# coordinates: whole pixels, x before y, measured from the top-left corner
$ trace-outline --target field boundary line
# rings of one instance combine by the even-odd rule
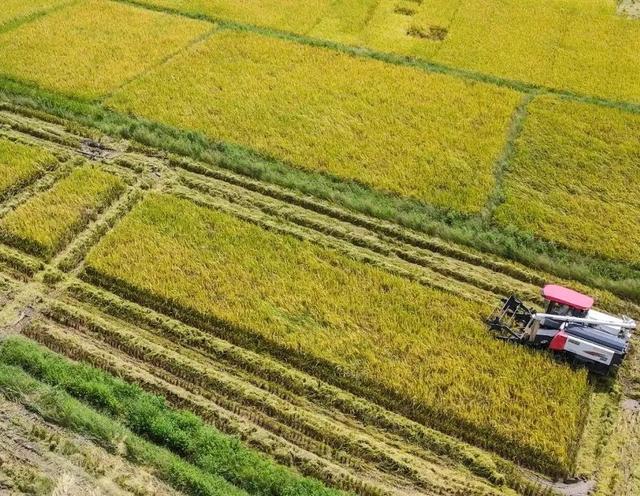
[[[97,219],[88,224],[85,229],[75,235],[72,241],[66,246],[51,260],[50,264],[63,272],[70,272],[80,270],[82,262],[88,252],[94,245],[98,243],[103,236],[142,199],[143,195],[139,187],[139,182],[128,187],[126,191],[99,214]]]
[[[481,214],[483,221],[487,223],[491,223],[495,211],[498,206],[504,202],[504,193],[503,188],[504,177],[509,168],[516,149],[516,142],[520,135],[524,127],[527,116],[528,108],[537,95],[530,93],[523,96],[514,111],[507,132],[505,143],[503,149],[494,166],[494,187]]]
[[[247,157],[239,151],[210,146],[199,158],[177,151],[166,150],[161,144],[145,144],[134,137],[121,136],[119,132],[111,133],[118,141],[109,141],[110,134],[99,126],[80,127],[74,123],[70,129],[66,121],[33,108],[0,103],[0,107],[18,120],[20,131],[8,131],[30,139],[30,127],[43,124],[53,137],[55,147],[86,159],[85,140],[94,139],[102,143],[106,137],[106,148],[99,148],[107,157],[100,163],[127,170],[130,174],[147,172],[150,179],[161,178],[170,179],[167,174],[179,174],[179,170],[206,180],[221,181],[275,200],[301,207],[312,213],[328,216],[370,231],[382,239],[391,240],[399,246],[423,249],[442,256],[481,266],[519,281],[541,285],[551,280],[579,280],[593,287],[606,290],[610,286],[573,277],[565,271],[556,272],[543,263],[529,264],[507,254],[496,252],[491,246],[485,247],[483,237],[501,233],[495,229],[481,226],[478,218],[467,225],[476,242],[471,244],[468,236],[461,238],[456,230],[466,228],[467,224],[459,226],[454,222],[451,233],[441,222],[450,222],[452,218],[438,220],[434,217],[424,218],[430,222],[425,228],[413,227],[402,219],[390,219],[350,203],[351,198],[344,199],[339,195],[345,191],[341,185],[335,185],[337,198],[328,198],[323,191],[307,191],[297,188],[295,184],[283,184],[279,177],[262,176],[270,171],[245,171]],[[112,115],[89,104],[78,103],[82,107],[89,105],[88,112],[96,111],[107,120],[114,118],[118,125],[130,129],[131,123],[124,116]],[[620,309],[635,305],[606,297],[609,303]],[[592,263],[575,256],[576,263]],[[165,150],[168,154],[158,154],[158,150]],[[631,310],[619,310],[629,314]],[[91,152],[89,157],[97,160]],[[39,144],[47,141],[38,139]],[[55,142],[62,141],[64,146]]]
[[[112,0],[121,3],[129,4],[146,9],[194,19],[207,21],[218,25],[220,30],[226,29],[234,31],[255,33],[262,36],[290,41],[301,44],[340,52],[358,58],[367,58],[394,65],[418,69],[428,73],[442,74],[464,80],[484,83],[500,87],[504,87],[523,93],[547,94],[574,101],[603,107],[614,108],[632,113],[640,113],[640,102],[636,102],[607,98],[544,85],[506,78],[486,73],[457,67],[431,61],[425,58],[396,54],[354,45],[350,45],[287,31],[224,19],[206,14],[184,12],[174,8],[151,5],[142,0]]]
[[[85,1],[86,0],[68,0],[52,7],[42,9],[24,16],[19,16],[4,23],[5,24],[0,24],[0,35],[10,32],[19,28],[24,25],[29,24],[49,15],[61,10],[72,7]]]
[[[132,77],[122,83],[96,99],[95,101],[103,105],[107,100],[137,81],[159,69],[184,53],[192,49],[199,44],[203,43],[220,30],[219,26],[214,23],[211,28],[204,33],[194,38],[182,47],[169,54],[154,64]],[[118,2],[126,4],[129,2]]]

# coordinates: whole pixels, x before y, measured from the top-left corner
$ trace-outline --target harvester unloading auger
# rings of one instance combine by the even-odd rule
[[[546,285],[542,290],[545,306],[544,312],[540,313],[526,307],[520,299],[513,295],[504,300],[504,304],[492,313],[487,322],[499,339],[507,340],[542,349],[548,349],[584,364],[591,370],[597,373],[608,373],[611,369],[620,365],[627,353],[632,332],[636,327],[636,322],[625,316],[616,317],[593,309],[593,298],[564,287],[556,285]]]

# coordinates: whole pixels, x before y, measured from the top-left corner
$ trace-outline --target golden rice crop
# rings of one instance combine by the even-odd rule
[[[299,32],[306,32],[315,25],[322,13],[336,3],[331,0],[306,0],[302,2],[298,0],[270,0],[248,1],[212,0],[203,1],[199,0],[153,0],[145,3],[156,6],[169,8],[192,14],[206,14],[218,18],[260,25]]]
[[[27,182],[42,172],[45,166],[55,161],[55,157],[45,150],[40,148],[24,145],[0,138],[0,199],[13,189]]]
[[[541,3],[534,0],[432,0],[420,2],[405,0],[390,0],[354,2],[335,2],[328,6],[315,3],[302,15],[286,16],[287,11],[297,14],[300,8],[281,9],[278,2],[240,2],[225,0],[204,3],[200,0],[142,0],[148,4],[176,8],[185,12],[198,13],[296,32],[324,39],[425,58],[460,68],[469,69],[507,78],[605,97],[640,102],[640,23],[626,19],[616,14],[616,2],[608,0],[555,0]],[[426,38],[414,33],[429,33],[431,27],[446,29],[444,40]]]
[[[586,375],[553,362],[548,356],[493,340],[480,319],[490,308],[407,280],[329,250],[289,236],[275,234],[226,214],[167,195],[150,194],[91,251],[87,260],[88,272],[103,282],[150,296],[156,303],[180,309],[183,316],[191,314],[226,323],[232,333],[249,332],[285,353],[303,355],[312,365],[318,361],[333,364],[350,383],[371,385],[374,391],[391,391],[411,414],[446,431],[491,448],[520,461],[549,470],[567,469],[581,421],[581,406],[587,392]]]
[[[121,179],[96,167],[84,166],[73,171],[70,175],[54,184],[50,190],[33,197],[0,219],[0,237],[29,251],[47,257],[52,255],[59,249],[102,208],[109,203],[124,190],[124,184]]]
[[[99,96],[113,89],[161,61],[213,27],[209,24],[202,22],[150,11],[114,2],[90,0],[57,11],[47,16],[0,35],[0,71],[15,77],[33,82],[43,87],[87,97]]]
[[[63,4],[66,0],[31,0],[27,1],[23,0],[3,0],[0,10],[0,28],[4,24],[17,20],[23,19],[29,16]]]
[[[514,91],[478,83],[469,83],[449,76],[430,74],[410,68],[394,66],[367,59],[357,59],[334,51],[248,33],[223,31],[127,86],[107,100],[108,106],[176,126],[200,131],[212,137],[247,146],[296,166],[331,174],[463,212],[476,212],[481,210],[494,183],[493,168],[503,146],[510,118],[519,97]]]
[[[495,212],[496,219],[502,224],[515,227],[588,254],[636,263],[640,262],[640,181],[638,174],[640,123],[640,115],[547,97],[540,97],[530,104],[523,131],[517,140],[515,155],[506,174],[504,186],[506,200]]]

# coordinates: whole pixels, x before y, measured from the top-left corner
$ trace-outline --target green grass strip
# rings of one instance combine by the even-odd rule
[[[133,434],[121,424],[93,410],[63,391],[37,381],[18,367],[0,364],[0,393],[12,401],[19,402],[45,419],[72,431],[89,437],[111,452],[124,449],[127,458],[135,463],[152,467],[154,475],[166,482],[176,489],[195,496],[242,496],[248,493],[233,486],[221,477],[206,473],[165,449],[159,447]]]
[[[93,367],[72,362],[24,338],[8,338],[0,348],[0,363],[19,367],[38,380],[62,390],[122,423],[130,430],[156,444],[164,447],[211,475],[222,477],[232,484],[245,490],[250,494],[260,496],[336,496],[344,493],[326,487],[319,482],[302,476],[244,447],[238,439],[222,434],[192,413],[171,409],[161,397],[147,393],[137,386],[129,384]]]
[[[77,98],[70,98],[0,76],[0,99],[29,111],[36,117],[51,120],[52,116],[70,121],[65,124],[73,130],[73,126],[87,126],[109,135],[131,140],[146,146],[189,157],[257,179],[336,203],[354,211],[399,224],[453,242],[519,262],[530,267],[554,274],[563,279],[571,279],[640,302],[640,268],[618,261],[599,259],[569,250],[516,229],[498,227],[479,217],[468,217],[455,212],[436,208],[418,201],[380,192],[352,181],[346,181],[329,175],[299,170],[241,147],[211,140],[199,133],[182,130],[109,110],[98,104]],[[86,129],[79,129],[80,134],[86,134]]]

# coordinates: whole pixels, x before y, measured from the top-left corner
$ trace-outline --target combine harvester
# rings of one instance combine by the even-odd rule
[[[506,299],[503,305],[495,310],[487,320],[490,329],[497,333],[497,338],[541,349],[548,349],[569,359],[586,365],[592,372],[603,374],[609,373],[621,364],[628,350],[632,331],[636,326],[635,321],[625,316],[617,317],[592,309],[594,299],[573,290],[556,285],[545,285],[541,292],[546,306],[543,314],[525,306],[522,301],[513,295]]]

